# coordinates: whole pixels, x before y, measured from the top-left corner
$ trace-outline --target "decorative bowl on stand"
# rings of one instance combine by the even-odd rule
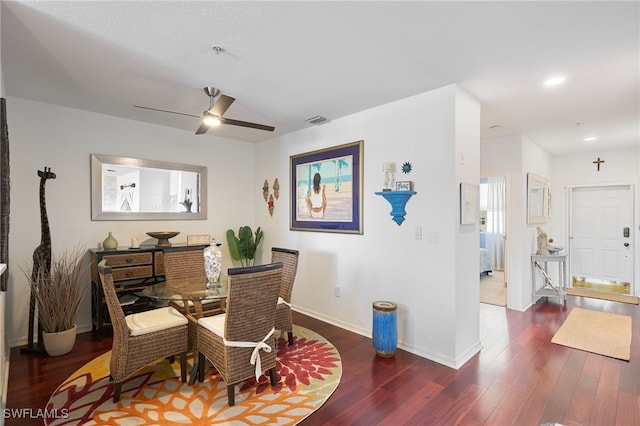
[[[157,238],[158,240],[156,247],[171,247],[171,245],[169,241],[169,239],[174,237],[180,233],[181,232],[175,232],[166,231],[162,232],[147,232],[147,235],[151,236],[153,238]]]

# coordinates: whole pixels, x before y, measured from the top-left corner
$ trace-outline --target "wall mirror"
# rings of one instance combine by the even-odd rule
[[[207,220],[207,167],[115,156],[91,154],[91,178],[92,220]]]
[[[545,178],[532,173],[527,173],[527,224],[535,224],[546,223],[549,218],[549,203],[550,199],[549,194],[549,188],[548,179]]]

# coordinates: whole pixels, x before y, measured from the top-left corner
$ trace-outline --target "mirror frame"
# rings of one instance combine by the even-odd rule
[[[104,220],[115,221],[158,220],[207,220],[207,167],[168,162],[98,154],[91,154],[91,212],[92,220],[100,221]],[[199,208],[197,212],[106,212],[102,210],[102,164],[109,164],[124,165],[132,167],[143,167],[181,171],[194,172],[199,174]]]
[[[527,224],[539,224],[548,222],[550,215],[550,198],[549,183],[548,179],[533,173],[527,173]],[[532,196],[532,189],[534,185],[543,187],[542,202],[542,216],[531,216]]]

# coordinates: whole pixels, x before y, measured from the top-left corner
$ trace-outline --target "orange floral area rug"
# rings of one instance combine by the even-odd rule
[[[123,384],[120,401],[113,404],[112,397],[113,385],[109,378],[110,351],[86,364],[56,389],[48,401],[46,425],[154,425],[181,424],[206,425],[293,425],[299,423],[316,410],[328,399],[338,386],[342,375],[342,363],[337,349],[323,337],[308,329],[294,326],[294,344],[288,347],[286,338],[278,338],[277,369],[278,384],[272,387],[264,374],[256,384],[255,378],[236,385],[235,406],[228,407],[226,385],[213,367],[206,369],[204,382],[191,385],[180,381],[179,361],[169,365],[168,360],[161,360],[138,371]]]

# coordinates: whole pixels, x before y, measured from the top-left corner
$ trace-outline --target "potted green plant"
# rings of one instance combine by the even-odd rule
[[[77,330],[76,319],[85,299],[85,295],[88,286],[83,283],[83,278],[88,265],[83,262],[83,250],[77,249],[73,251],[67,251],[52,259],[50,271],[46,268],[43,261],[34,262],[34,266],[24,271],[32,290],[37,311],[38,322],[42,328],[44,348],[50,356],[62,355],[71,351],[75,343]]]
[[[237,237],[233,229],[229,229],[226,234],[228,247],[233,260],[240,261],[242,266],[251,266],[255,264],[255,259],[256,251],[263,238],[263,232],[260,227],[257,228],[254,234],[250,226],[240,226]]]

